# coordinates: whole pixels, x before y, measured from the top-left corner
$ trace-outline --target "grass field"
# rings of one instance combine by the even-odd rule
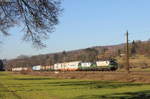
[[[22,75],[16,75],[11,73],[5,72],[0,72],[0,99],[150,99],[150,84],[134,83],[121,83],[117,82],[101,81],[84,80],[70,79],[61,79],[45,77],[36,76]]]

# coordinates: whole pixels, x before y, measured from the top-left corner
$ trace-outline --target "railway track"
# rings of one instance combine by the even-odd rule
[[[70,73],[71,74],[78,73],[76,74],[80,73],[84,73],[95,74],[93,73],[97,74],[95,73],[100,74],[114,74],[112,75],[119,74],[131,74],[144,75],[150,75],[150,72],[140,71],[132,71],[129,73],[122,71],[35,71],[33,72],[47,73],[55,73],[53,74],[57,73],[55,74],[60,73],[65,73],[63,74],[67,73],[65,74]]]

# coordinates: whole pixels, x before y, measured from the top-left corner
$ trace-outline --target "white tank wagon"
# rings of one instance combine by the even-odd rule
[[[37,71],[42,70],[42,66],[40,65],[36,65],[38,66],[34,66],[33,65],[32,70]]]
[[[54,70],[61,70],[62,68],[62,63],[56,63],[58,64],[54,64]]]
[[[110,62],[111,61],[97,61],[96,64],[99,68],[100,67],[109,66]]]
[[[27,71],[29,69],[26,67],[15,67],[17,68],[12,68],[12,71],[15,72],[23,71]]]
[[[93,63],[91,62],[81,62],[79,66],[79,69],[77,70],[82,71],[90,71],[92,69]]]
[[[85,67],[91,67],[92,63],[90,62],[82,62],[81,65],[81,67],[85,68],[83,67],[87,68]]]
[[[54,70],[54,66],[43,66],[42,65],[41,70],[45,71],[44,70],[48,71],[49,70]]]
[[[81,61],[76,61],[72,62],[67,62],[54,64],[54,70],[59,70],[64,71],[68,70],[66,71],[74,71],[78,69],[79,67],[79,63],[80,65]]]
[[[73,71],[78,70],[79,66],[81,62],[82,61],[77,61],[73,62],[69,62],[67,65],[68,68],[66,69]]]

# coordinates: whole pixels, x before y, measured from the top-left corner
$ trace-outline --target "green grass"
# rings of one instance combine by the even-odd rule
[[[68,79],[59,79],[47,77],[34,76],[24,75],[17,75],[6,72],[0,72],[0,99],[150,99],[150,84],[134,83],[127,83],[103,81],[86,80]]]

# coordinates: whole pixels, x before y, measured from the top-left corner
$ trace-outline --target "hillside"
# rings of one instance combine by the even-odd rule
[[[53,65],[55,63],[66,62],[71,61],[75,61],[79,60],[84,61],[88,61],[93,62],[99,60],[104,60],[112,58],[114,58],[118,60],[120,60],[124,58],[124,56],[121,56],[126,52],[124,51],[125,45],[126,44],[118,44],[120,45],[104,46],[98,46],[82,49],[70,51],[65,51],[57,53],[52,53],[40,55],[32,56],[31,57],[25,56],[19,56],[18,58],[7,61],[7,68],[16,67],[30,67],[36,65]],[[142,55],[147,58],[149,58],[150,56],[150,41],[132,41],[134,42],[130,43],[130,57],[135,58],[136,58],[136,55]],[[123,64],[124,63],[119,61],[122,66]]]

